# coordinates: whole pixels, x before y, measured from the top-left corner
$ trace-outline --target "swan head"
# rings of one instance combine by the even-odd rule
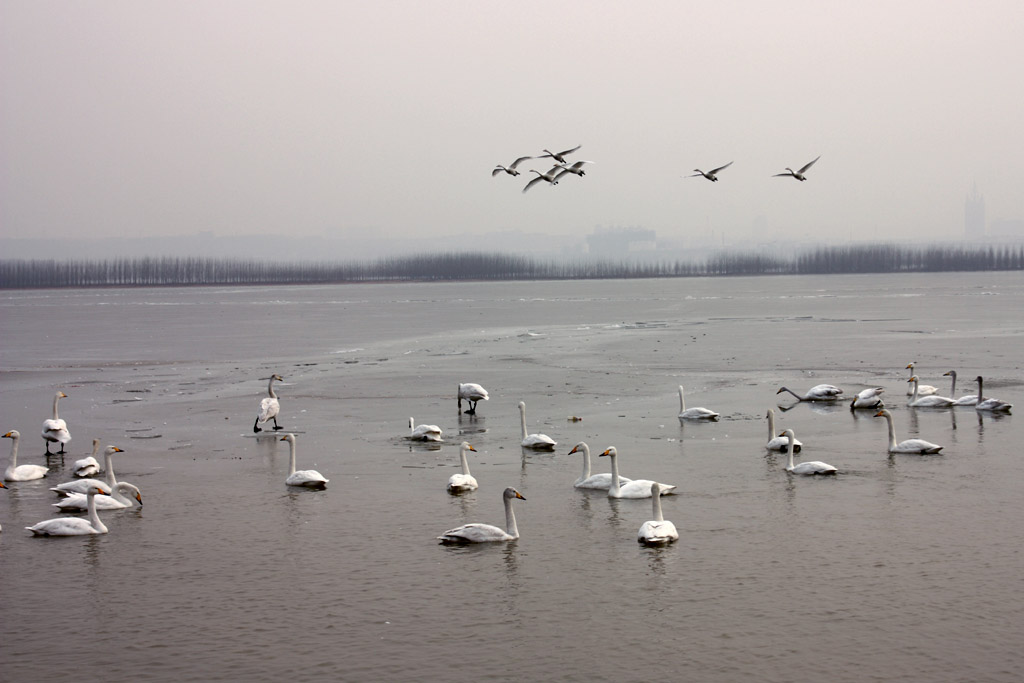
[[[957,374],[955,370],[951,370],[944,373],[943,372],[943,376],[950,376],[955,378]]]
[[[110,492],[101,486],[90,486],[87,490],[87,495],[111,495]]]
[[[974,381],[980,384],[983,382],[983,377],[981,376],[977,376]]]
[[[786,437],[791,440],[795,440],[795,434],[792,429],[786,429],[779,433],[779,437]]]
[[[20,433],[16,430],[11,430],[4,434],[2,438],[9,438],[15,440],[20,439]]]
[[[105,455],[111,455],[115,453],[124,452],[121,448],[112,445],[108,445],[104,451]]]
[[[910,377],[907,381],[909,383],[915,383],[919,381],[918,377],[915,375]]]
[[[588,445],[584,442],[578,442],[572,449],[568,454],[572,454],[580,452],[584,450],[588,450],[589,449]]]
[[[5,486],[1,480],[0,482],[0,488],[9,488]]]
[[[891,417],[891,413],[886,409],[881,409],[873,416],[876,417]]]
[[[476,450],[472,445],[465,441],[461,443],[460,448],[465,451],[466,450],[470,451],[477,452],[477,448]]]
[[[610,447],[600,454],[600,456],[604,456],[617,457],[617,451],[615,447]]]
[[[518,498],[516,499],[527,500],[517,490],[511,487],[509,487],[504,490],[503,495],[504,499],[511,499]]]
[[[120,492],[128,495],[138,501],[140,507],[143,503],[140,490],[135,485],[125,482],[119,482],[115,488]]]
[[[291,433],[287,434],[286,434],[279,440],[282,441],[286,441],[290,443],[290,444],[294,444],[295,442],[295,435]]]
[[[915,362],[911,362],[904,368],[907,369],[913,369],[915,366]]]
[[[69,397],[62,391],[59,391],[56,395],[57,398],[65,398]]]
[[[785,387],[782,387],[775,393],[779,394],[783,392],[783,391],[787,391],[789,390]]]

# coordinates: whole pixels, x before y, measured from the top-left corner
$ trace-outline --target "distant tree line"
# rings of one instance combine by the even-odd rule
[[[416,281],[589,279],[792,274],[832,274],[1024,270],[1024,245],[976,247],[958,246],[911,247],[880,244],[868,245],[820,247],[787,257],[762,253],[725,251],[700,260],[685,261],[589,260],[547,260],[511,254],[469,252],[387,257],[365,262],[341,263],[315,262],[275,262],[239,259],[187,257],[154,257],[101,260],[0,260],[0,288],[42,288],[61,287],[350,283],[384,281]]]

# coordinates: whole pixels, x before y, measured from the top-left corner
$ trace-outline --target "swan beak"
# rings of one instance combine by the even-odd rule
[[[577,447],[574,446],[573,449],[567,454],[572,454],[577,452]]]
[[[135,498],[138,502],[140,506],[143,505],[143,500],[142,502],[141,494],[136,494]]]
[[[69,397],[63,392],[60,392],[59,395],[61,398],[65,398]]]
[[[124,452],[122,448],[121,450],[119,447],[114,447],[114,451],[117,452]]]
[[[2,483],[4,482],[0,481],[0,488],[8,488]]]
[[[610,451],[608,449],[600,454],[600,456],[608,456]]]
[[[782,392],[784,390],[780,388],[776,393],[778,394]]]
[[[880,410],[873,416],[878,417],[883,416],[883,412],[884,411]]]
[[[469,444],[468,449],[474,452],[478,452],[471,444],[470,446]]]
[[[522,500],[526,500],[524,496],[522,496],[517,490],[515,493],[515,497]]]

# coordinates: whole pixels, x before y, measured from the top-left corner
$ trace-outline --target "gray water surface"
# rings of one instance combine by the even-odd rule
[[[0,295],[0,430],[21,430],[20,462],[50,464],[48,478],[0,489],[0,649],[4,681],[53,680],[74,674],[85,680],[482,680],[1019,681],[1024,675],[1024,586],[1021,555],[1024,508],[1018,416],[980,416],[972,409],[916,410],[906,407],[906,364],[914,360],[923,381],[948,391],[947,369],[960,372],[958,394],[975,393],[974,376],[986,376],[985,392],[1024,407],[1024,273],[284,287],[9,291]],[[48,487],[70,478],[71,462],[89,453],[93,436],[125,449],[115,462],[118,478],[140,486],[145,506],[101,514],[111,533],[87,538],[35,539],[22,527],[59,515]],[[637,545],[636,531],[651,514],[650,500],[609,500],[604,493],[572,489],[581,461],[567,452],[581,439],[593,446],[595,472],[608,471],[603,449],[616,445],[623,475],[678,485],[663,510],[681,532],[679,542],[657,550]],[[943,456],[888,456],[885,421],[847,407],[798,404],[777,389],[805,390],[818,383],[837,384],[851,396],[867,386],[884,386],[900,439],[918,436],[944,445]],[[271,373],[280,373],[281,425],[298,433],[299,468],[316,468],[332,481],[324,492],[287,489],[288,446],[269,433],[255,439],[251,424]],[[471,520],[504,525],[501,491],[516,486],[519,541],[476,547],[441,547],[435,536]],[[785,456],[764,454],[768,408],[806,444],[799,460],[825,460],[841,470],[836,478],[795,478],[784,471]],[[57,390],[73,439],[66,457],[45,459],[39,431]],[[480,490],[456,497],[444,491],[464,438],[477,449],[470,462]],[[559,441],[554,454],[521,452],[516,403],[526,401],[529,427]],[[459,381],[480,382],[492,392],[475,417],[456,414],[455,389]],[[686,386],[687,403],[723,413],[719,423],[681,425],[677,419],[677,385]],[[405,441],[408,417],[443,427],[446,441],[437,448]]]

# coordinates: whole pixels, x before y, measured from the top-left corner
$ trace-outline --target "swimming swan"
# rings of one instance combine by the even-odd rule
[[[680,405],[680,411],[677,417],[681,420],[716,420],[720,417],[719,413],[713,411],[704,407],[686,408],[685,403],[683,386],[679,385],[678,390]]]
[[[416,427],[413,416],[409,420],[410,433],[409,438],[413,440],[438,442],[442,440],[442,431],[437,425],[422,424]]]
[[[290,454],[289,475],[285,481],[286,485],[300,487],[323,489],[329,481],[316,470],[306,470],[296,471],[296,438],[294,434],[287,434],[279,440],[288,441],[290,448]]]
[[[645,522],[640,528],[638,534],[638,542],[647,545],[664,545],[678,540],[679,535],[675,526],[671,521],[664,520],[660,499],[661,495],[661,485],[654,481],[651,485],[653,519]]]
[[[833,475],[837,473],[837,468],[821,461],[809,461],[794,465],[795,439],[794,433],[792,429],[787,429],[781,434],[788,438],[788,453],[789,459],[786,471],[794,474],[807,475]]]
[[[566,164],[567,162],[564,156],[573,153],[579,150],[583,145],[579,145],[574,148],[560,152],[555,153],[550,151],[547,149],[542,149],[546,154],[538,156],[537,159],[546,158],[552,158],[560,164]]]
[[[522,447],[537,450],[553,450],[557,443],[547,435],[541,433],[527,434],[525,410],[525,402],[520,401],[518,405],[520,414],[521,421]]]
[[[106,482],[94,479],[85,479],[75,480],[63,483],[49,489],[62,495],[69,495],[73,493],[80,493],[85,494],[90,486],[102,487],[110,491],[119,483],[116,479],[112,462],[112,454],[124,451],[118,447],[109,444],[104,451],[104,459],[107,478]]]
[[[954,403],[953,399],[936,395],[923,396],[919,396],[917,384],[919,379],[913,375],[908,381],[913,387],[912,397],[908,403],[909,407],[922,408],[944,408],[951,407]]]
[[[731,160],[730,162],[722,166],[706,172],[704,172],[699,169],[694,169],[695,174],[687,177],[697,177],[701,176],[713,182],[718,182],[717,174],[721,171],[731,166],[733,162]]]
[[[468,463],[467,452],[470,451],[477,452],[475,448],[467,442],[464,441],[460,446],[460,457],[462,472],[451,475],[447,485],[447,491],[453,494],[471,491],[478,488],[477,480],[471,475]]]
[[[978,395],[965,395],[959,398],[954,398],[954,406],[975,406],[978,401]],[[951,384],[950,397],[955,397],[956,393],[955,391],[957,378],[957,373],[955,370],[951,370],[943,374],[943,376],[951,376]],[[908,388],[908,391],[912,391],[912,388]]]
[[[3,438],[8,438],[12,440],[12,446],[9,464],[5,470],[3,479],[6,481],[27,481],[39,479],[45,476],[49,468],[48,467],[31,464],[21,465],[17,465],[18,446],[20,437],[20,433],[16,430],[12,430],[3,435]]]
[[[492,178],[502,172],[506,173],[513,176],[517,176],[521,173],[515,168],[523,161],[535,158],[531,156],[524,156],[518,158],[507,167],[502,165],[497,165],[492,171]]]
[[[263,431],[258,425],[272,419],[274,422],[274,431],[284,429],[277,424],[276,416],[279,414],[280,407],[278,398],[273,388],[273,381],[283,381],[283,378],[277,374],[273,374],[268,378],[268,397],[262,399],[260,406],[260,410],[253,426],[254,434]]]
[[[95,499],[96,510],[103,510],[124,509],[133,506],[132,498],[142,507],[142,499],[140,490],[135,485],[125,482],[119,482],[112,489],[110,495]],[[86,510],[88,505],[87,494],[79,493],[73,493],[52,505],[62,510]]]
[[[925,396],[938,394],[939,390],[936,386],[921,384],[919,383],[917,388],[919,396]],[[906,367],[910,372],[909,377],[913,377],[915,374],[915,362],[910,362]],[[907,395],[909,396],[913,395],[914,388],[912,386],[908,386],[907,391]]]
[[[878,409],[884,406],[881,395],[884,391],[883,387],[866,388],[858,393],[851,403],[851,410],[858,409]]]
[[[466,414],[475,415],[478,401],[482,400],[486,401],[489,400],[489,394],[480,384],[472,383],[459,383],[457,393],[458,411],[462,413],[461,404],[464,399],[469,403],[469,408],[465,412]]]
[[[802,182],[806,180],[805,174],[811,166],[813,166],[820,157],[820,154],[819,156],[799,169],[799,171],[794,171],[790,168],[786,167],[786,173],[775,174],[773,177],[779,177],[781,176],[792,177]]]
[[[888,424],[888,438],[889,442],[888,449],[888,453],[923,454],[937,454],[941,451],[943,447],[925,440],[916,438],[907,440],[897,443],[895,433],[894,420],[889,410],[883,409],[875,413],[875,417],[884,417]]]
[[[776,393],[789,392],[800,401],[808,402],[817,401],[833,401],[837,400],[841,397],[843,390],[832,385],[826,384],[821,384],[813,387],[805,393],[802,397],[786,387],[781,387]]]
[[[66,517],[44,520],[30,527],[24,527],[38,536],[65,536],[99,534],[108,533],[108,529],[100,520],[97,511],[95,495],[110,495],[104,487],[90,486],[87,492],[87,499],[88,519],[77,517]]]
[[[591,457],[589,445],[584,442],[579,442],[569,453],[570,455],[578,452],[582,453],[583,463],[581,476],[572,484],[576,488],[602,490],[607,490],[611,487],[612,481],[612,473],[602,473],[591,475]],[[632,480],[619,476],[620,483],[627,483]]]
[[[788,448],[788,439],[782,436],[776,436],[775,425],[774,410],[769,407],[766,417],[768,421],[768,441],[766,445],[767,450],[783,452]],[[799,452],[802,447],[802,442],[794,439],[794,451]]]
[[[94,437],[93,442],[93,450],[91,456],[75,461],[73,468],[74,475],[80,477],[90,477],[102,471],[95,457],[98,454],[100,446],[100,439]]]
[[[71,437],[64,420],[59,418],[58,413],[58,403],[61,398],[66,398],[67,396],[64,392],[58,391],[55,396],[53,404],[53,417],[44,421],[41,434],[46,444],[46,454],[51,454],[49,448],[50,443],[60,443],[60,449],[57,453],[62,454],[65,452],[64,445],[70,441]]]
[[[646,498],[652,496],[652,484],[657,483],[652,480],[641,479],[624,482],[618,473],[617,452],[616,447],[610,447],[599,455],[611,457],[612,483],[607,496],[614,498],[629,498],[633,499]],[[660,484],[661,495],[668,495],[675,489],[675,485]]]
[[[516,499],[526,500],[520,493],[510,486],[503,491],[506,521],[506,531],[495,526],[481,523],[470,523],[444,532],[438,539],[445,544],[458,544],[509,541],[519,538],[512,502]]]
[[[984,399],[983,392],[983,376],[978,376],[975,381],[978,383],[978,401],[975,407],[977,411],[997,412],[1006,413],[1011,412],[1012,404],[1004,402],[1000,400],[992,398]]]

